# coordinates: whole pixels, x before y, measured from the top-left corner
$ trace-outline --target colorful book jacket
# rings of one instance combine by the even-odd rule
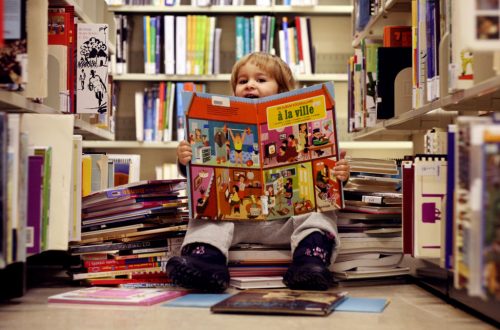
[[[308,291],[278,290],[247,290],[238,293],[212,306],[211,311],[217,313],[242,313],[265,314],[292,314],[315,315],[325,316],[331,313],[347,296],[347,292],[330,292]]]
[[[97,113],[102,114],[107,112],[108,106],[108,90],[107,86],[108,78],[108,24],[87,24],[79,23],[77,26],[77,78],[78,82],[77,87],[77,113]]]
[[[259,99],[252,99],[201,93],[185,93],[187,140],[192,144],[193,158],[188,167],[190,214],[192,218],[227,220],[272,220],[315,211],[323,212],[343,208],[343,191],[340,183],[333,174],[333,168],[339,159],[333,83],[326,83]]]
[[[113,305],[138,305],[147,306],[182,296],[188,293],[187,291],[173,290],[168,291],[160,289],[146,288],[133,289],[120,288],[90,287],[90,288],[79,289],[65,293],[55,295],[48,297],[48,302],[55,303],[67,303],[90,304]]]

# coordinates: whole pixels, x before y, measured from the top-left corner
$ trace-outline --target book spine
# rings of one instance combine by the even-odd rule
[[[144,241],[125,243],[111,243],[98,245],[78,246],[74,246],[70,247],[70,254],[77,254],[102,251],[119,250],[143,249],[147,248],[168,247],[168,239],[160,239],[162,240]]]
[[[156,267],[161,267],[163,262],[148,262],[146,263],[131,264],[117,265],[97,266],[87,267],[87,272],[90,273],[109,271],[128,270],[145,268]]]

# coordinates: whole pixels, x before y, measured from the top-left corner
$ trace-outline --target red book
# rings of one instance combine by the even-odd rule
[[[303,43],[301,35],[301,30],[300,17],[295,17],[295,24],[297,35],[298,52],[299,58],[299,63],[301,67],[301,70],[304,70],[305,73],[305,68],[303,52],[303,47],[302,43]]]
[[[98,266],[88,267],[87,270],[88,273],[102,272],[109,271],[121,270],[132,269],[137,269],[153,267],[157,267],[161,266],[161,262],[148,262],[146,263],[129,264],[117,265],[110,265]]]
[[[412,47],[412,43],[411,28],[410,26],[385,26],[384,28],[383,47]]]

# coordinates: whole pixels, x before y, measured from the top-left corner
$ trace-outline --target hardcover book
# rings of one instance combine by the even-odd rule
[[[333,168],[339,159],[333,83],[326,83],[258,99],[252,99],[201,93],[185,93],[186,135],[192,146],[193,158],[188,167],[190,218],[228,220],[272,220],[315,211],[321,212],[339,209],[343,206],[342,186],[333,173]]]
[[[179,297],[186,294],[188,292],[178,290],[172,291],[168,291],[160,289],[144,288],[132,288],[134,289],[120,288],[90,287],[55,295],[48,297],[48,303],[67,303],[90,304],[113,305],[123,305],[146,306],[152,305],[161,302]]]
[[[211,311],[215,313],[237,313],[260,314],[283,314],[312,315],[325,316],[330,314],[340,302],[342,302],[347,296],[347,292],[330,292],[308,291],[280,290],[246,290],[238,293],[226,299],[211,307]]]

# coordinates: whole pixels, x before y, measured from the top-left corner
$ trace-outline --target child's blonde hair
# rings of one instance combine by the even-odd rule
[[[271,75],[276,81],[278,85],[278,93],[286,92],[296,88],[296,83],[291,70],[287,64],[280,58],[278,56],[262,52],[255,52],[246,55],[235,63],[232,69],[231,80],[231,84],[233,92],[237,89],[236,88],[238,78],[238,74],[242,66],[248,63],[251,63],[255,65],[260,69]]]

